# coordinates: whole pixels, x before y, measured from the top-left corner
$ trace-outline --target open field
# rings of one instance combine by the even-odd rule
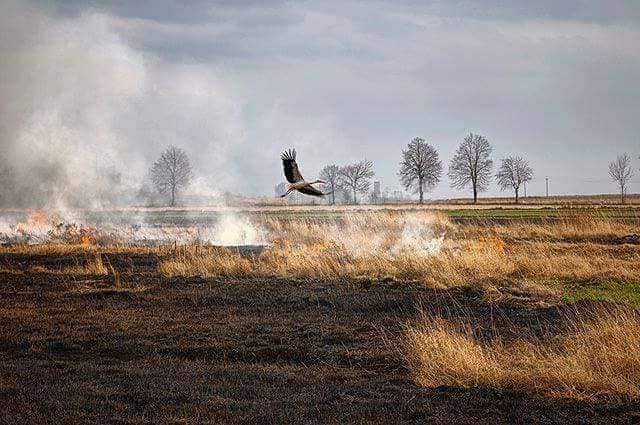
[[[640,220],[640,195],[630,195],[626,206],[609,202],[612,195],[603,195],[602,199],[596,196],[573,197],[526,198],[519,204],[513,204],[511,199],[505,198],[480,199],[478,204],[473,204],[467,199],[427,202],[423,206],[416,203],[345,205],[300,205],[280,203],[262,206],[250,205],[231,207],[220,206],[164,207],[138,207],[95,210],[76,210],[71,213],[72,218],[78,218],[84,222],[99,226],[109,223],[128,225],[145,222],[154,225],[212,225],[221,217],[232,214],[245,216],[258,220],[269,218],[280,219],[315,219],[319,220],[338,219],[346,215],[374,212],[435,212],[446,215],[454,222],[469,220],[474,223],[480,218],[494,221],[498,220],[557,221],[587,216],[594,218]],[[25,221],[34,211],[19,209],[0,210],[0,216],[10,223]],[[2,221],[0,221],[0,235],[2,232]]]
[[[254,212],[246,215],[266,245],[242,248],[216,247],[197,242],[180,245],[170,238],[161,246],[131,246],[114,236],[74,229],[52,242],[40,245],[10,244],[0,248],[0,418],[3,423],[48,422],[75,422],[366,423],[501,423],[525,422],[568,423],[633,423],[640,420],[640,325],[638,288],[640,280],[640,222],[636,210],[627,209],[624,216],[611,216],[595,210],[564,215],[548,221],[513,215],[509,219],[459,210],[469,218],[460,221],[448,211],[343,211],[333,216],[295,215]],[[176,221],[194,223],[191,216]]]

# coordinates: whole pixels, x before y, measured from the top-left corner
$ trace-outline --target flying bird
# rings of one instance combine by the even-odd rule
[[[284,173],[288,183],[286,192],[280,196],[283,197],[287,196],[291,191],[296,190],[301,193],[313,196],[323,196],[331,193],[324,193],[313,187],[312,185],[318,183],[327,183],[322,180],[317,180],[310,182],[306,182],[299,171],[296,159],[296,153],[295,149],[290,149],[281,153],[281,157],[283,164]]]

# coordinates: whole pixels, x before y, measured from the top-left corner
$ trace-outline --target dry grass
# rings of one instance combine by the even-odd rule
[[[269,247],[259,256],[248,258],[220,249],[185,249],[174,255],[170,255],[160,264],[160,272],[167,276],[266,276],[312,278],[351,278],[365,276],[371,278],[391,277],[406,280],[418,280],[435,287],[449,287],[468,284],[479,285],[508,286],[520,281],[529,280],[553,282],[564,281],[591,283],[616,281],[627,282],[640,280],[640,248],[635,246],[620,247],[592,242],[637,231],[637,226],[612,221],[578,218],[574,221],[544,225],[525,223],[502,225],[495,224],[454,226],[445,216],[431,213],[407,214],[385,212],[348,216],[342,221],[281,220],[269,219],[265,224],[273,238]]]
[[[105,265],[101,254],[96,252],[86,254],[82,264],[70,266],[51,267],[51,266],[46,267],[42,265],[33,265],[28,268],[27,272],[32,273],[44,273],[62,275],[92,275],[96,276],[101,275],[108,275],[110,272],[114,275],[114,279],[119,280],[119,275],[111,265]],[[10,273],[17,273],[24,274],[25,270],[20,269],[10,268],[3,268],[1,272]]]
[[[512,221],[508,223],[481,220],[454,225],[446,215],[434,212],[370,211],[347,214],[336,220],[267,217],[253,223],[268,235],[269,245],[260,255],[248,257],[220,248],[194,246],[178,247],[139,247],[123,245],[100,246],[71,244],[21,245],[0,248],[0,252],[23,254],[96,256],[102,253],[143,253],[157,255],[162,259],[157,270],[164,276],[339,278],[367,277],[372,279],[391,278],[402,280],[417,280],[434,287],[449,287],[467,285],[491,289],[521,285],[525,282],[542,287],[554,288],[563,283],[586,284],[640,281],[640,247],[631,245],[620,246],[615,244],[621,236],[640,232],[639,224],[589,215],[574,217],[555,222],[540,222]],[[104,266],[96,265],[95,269],[102,275]]]
[[[159,272],[166,277],[185,276],[217,277],[222,276],[237,277],[248,276],[252,274],[251,262],[238,254],[231,253],[221,249],[202,250],[199,252],[194,249],[186,249],[180,250],[169,259],[162,261],[159,265]]]
[[[104,263],[102,256],[98,252],[91,255],[87,255],[84,264],[71,267],[65,267],[55,270],[43,270],[45,271],[63,274],[80,275],[109,275],[110,264],[108,268]]]
[[[640,400],[640,315],[637,311],[619,308],[614,310],[599,309],[593,319],[586,320],[577,315],[571,319],[571,331],[545,341],[528,340],[507,344],[495,339],[484,343],[469,323],[455,324],[439,318],[424,318],[406,331],[406,356],[414,377],[419,384],[430,387],[442,385],[464,387],[482,386],[507,389],[550,396],[589,399],[603,398],[621,401]]]
[[[592,215],[578,215],[571,217],[547,223],[539,222],[511,222],[504,224],[493,221],[488,221],[481,226],[476,223],[459,226],[459,238],[478,238],[488,234],[497,235],[506,240],[523,240],[543,242],[557,242],[561,241],[576,242],[609,242],[613,239],[628,234],[637,233],[639,229],[637,223],[627,222],[623,220],[609,219]]]
[[[453,225],[446,217],[431,213],[375,212],[354,214],[337,220],[256,218],[254,224],[268,235],[269,245],[260,255],[240,255],[229,249],[201,246],[139,247],[103,244],[18,246],[1,248],[0,347],[5,367],[0,369],[0,415],[14,422],[137,422],[142,417],[151,422],[285,423],[294,421],[332,423],[452,422],[485,423],[522,422],[622,422],[636,412],[640,393],[640,315],[631,309],[562,316],[538,301],[565,289],[561,284],[620,282],[619,288],[635,287],[640,279],[638,246],[613,244],[612,238],[639,231],[637,224],[581,218],[553,224],[474,222]],[[427,288],[456,285],[495,289],[500,302],[478,298],[478,291],[463,289],[444,290]],[[468,311],[463,323],[418,315],[421,311],[446,311],[449,318]],[[415,280],[421,282],[366,282],[346,284],[341,278],[365,277]],[[425,390],[419,386],[481,387],[469,391]],[[380,341],[382,335],[389,341],[403,340],[402,351]],[[213,283],[180,276],[224,277]],[[588,401],[579,402],[554,399],[564,396]],[[534,289],[545,296],[529,296]]]
[[[102,252],[117,253],[137,253],[142,254],[170,252],[170,247],[155,247],[135,246],[123,244],[110,244],[102,245],[94,244],[84,245],[80,244],[50,243],[44,243],[42,244],[14,244],[6,246],[0,246],[0,253],[32,255],[60,256],[69,255],[86,254]]]

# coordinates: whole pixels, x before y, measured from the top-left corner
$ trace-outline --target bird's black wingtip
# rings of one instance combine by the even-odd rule
[[[282,152],[281,155],[281,159],[284,160],[294,160],[295,162],[296,156],[296,151],[293,147],[293,149],[289,149]]]

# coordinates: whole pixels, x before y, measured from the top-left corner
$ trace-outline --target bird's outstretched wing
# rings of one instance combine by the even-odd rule
[[[309,185],[304,187],[297,189],[301,193],[313,196],[324,196],[330,193],[324,193],[313,187]]]
[[[293,183],[298,182],[303,180],[303,178],[299,171],[298,166],[296,162],[296,153],[295,149],[290,149],[281,153],[281,157],[283,164],[284,173],[286,178],[289,183]]]

